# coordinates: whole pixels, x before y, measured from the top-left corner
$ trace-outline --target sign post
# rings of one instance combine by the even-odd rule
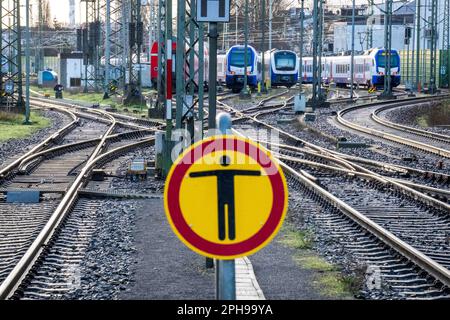
[[[234,258],[233,260],[218,260],[216,266],[216,300],[236,300],[235,262]],[[217,126],[220,130],[221,134],[226,135],[231,133],[232,120],[230,115],[226,113],[220,113],[217,117]]]
[[[230,0],[197,0],[197,22],[209,22],[209,61],[210,65],[209,70],[209,85],[208,108],[209,112],[208,119],[208,125],[210,130],[215,129],[216,112],[217,84],[215,80],[217,77],[217,53],[218,31],[218,22],[228,23],[230,19]]]
[[[228,23],[230,19],[230,0],[197,0],[197,8],[196,12],[197,16],[197,22],[209,22],[209,61],[210,65],[208,78],[210,79],[209,83],[208,102],[208,129],[212,132],[216,127],[217,88],[217,82],[214,80],[217,79],[217,59],[218,33],[218,22]],[[213,259],[206,257],[206,268],[214,268],[214,263]],[[203,110],[201,108],[201,115]]]
[[[283,222],[287,211],[288,191],[284,175],[277,161],[273,159],[270,152],[248,139],[230,135],[231,117],[227,114],[220,114],[217,119],[217,124],[223,134],[208,138],[196,143],[186,150],[175,162],[169,174],[165,185],[164,200],[166,214],[173,231],[187,247],[204,256],[216,259],[216,271],[217,299],[223,300],[236,299],[235,270],[234,259],[250,255],[258,251],[268,244],[275,237]]]

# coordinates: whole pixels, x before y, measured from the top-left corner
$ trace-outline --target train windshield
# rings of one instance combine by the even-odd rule
[[[378,54],[377,59],[377,63],[378,67],[385,68],[387,63],[387,59],[386,54],[385,52],[382,52]],[[392,52],[391,55],[391,63],[390,61],[391,68],[395,68],[399,66],[399,57],[397,53],[396,52]]]
[[[233,49],[230,54],[230,66],[238,67],[243,68],[245,65],[245,58],[244,54],[245,50],[243,49]],[[252,60],[251,62],[252,55],[252,53],[251,49],[247,49],[247,67],[253,66],[252,65]]]
[[[275,67],[277,70],[284,71],[291,71],[295,70],[297,58],[296,55],[290,52],[277,52],[279,53],[275,53],[275,58],[274,56],[275,62]]]

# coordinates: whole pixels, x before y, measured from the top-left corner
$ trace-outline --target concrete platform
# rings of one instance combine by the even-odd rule
[[[136,212],[137,218],[134,236],[136,243],[136,258],[137,262],[133,270],[134,276],[133,282],[119,298],[124,299],[137,299],[141,300],[150,299],[194,299],[199,300],[206,299],[211,300],[215,299],[215,274],[214,269],[205,269],[205,258],[188,249],[173,233],[166,218],[164,211],[163,199],[154,199],[136,200]],[[257,300],[264,299],[264,295],[257,282],[249,258],[236,259],[236,284],[238,300]]]

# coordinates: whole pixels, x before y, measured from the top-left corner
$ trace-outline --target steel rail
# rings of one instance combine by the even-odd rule
[[[448,143],[450,143],[450,136],[432,132],[412,127],[400,124],[382,118],[377,115],[386,110],[397,108],[396,106],[384,106],[374,111],[373,111],[371,116],[373,120],[382,125],[395,129],[412,133],[417,135],[436,140]]]
[[[370,233],[375,236],[391,248],[429,274],[446,286],[450,288],[450,270],[433,260],[421,252],[397,237],[393,234],[368,218],[364,215],[330,193],[286,164],[281,161],[280,165],[288,175],[290,175],[315,193],[326,199],[347,216]]]
[[[27,172],[30,164],[35,160],[41,157],[48,157],[59,152],[69,152],[74,149],[80,150],[83,149],[88,148],[100,142],[102,138],[96,138],[59,146],[39,152],[33,154],[26,158],[22,160],[18,167],[18,172],[22,173]],[[105,141],[112,141],[125,139],[129,137],[133,137],[135,135],[140,135],[145,134],[150,132],[147,130],[138,130],[110,135],[109,135]]]
[[[282,161],[279,161],[280,165],[286,173],[292,176],[298,181],[317,194],[328,200],[333,206],[342,212],[348,217],[391,248],[429,274],[446,286],[450,288],[450,270],[435,261],[405,242],[364,215],[324,189],[309,177],[303,175],[292,168]],[[392,183],[397,186],[404,187],[388,179],[385,179],[378,175],[374,174],[364,174],[358,173],[362,176],[369,176],[383,183]],[[238,130],[233,131],[242,136]],[[408,188],[411,191],[416,191]],[[421,196],[424,195],[417,193]]]
[[[111,156],[116,155],[141,146],[150,144],[154,142],[154,138],[145,139],[128,145],[117,148],[100,155],[108,139],[116,124],[115,119],[111,116],[111,125],[107,131],[103,136],[97,147],[88,160],[86,164],[68,190],[45,226],[14,268],[0,285],[0,299],[7,299],[12,297],[23,281],[43,251],[49,244],[56,231],[75,203],[78,198],[78,193],[83,186],[87,183],[90,173],[94,167],[103,161],[107,161]]]
[[[150,120],[140,119],[130,116],[97,109],[88,109],[90,106],[82,105],[80,101],[72,100],[71,102],[59,101],[51,99],[44,98],[32,97],[31,99],[35,105],[41,103],[46,103],[50,100],[52,104],[61,106],[63,107],[81,109],[85,109],[92,112],[99,111],[114,116],[115,118],[119,118],[131,121],[144,121],[149,122],[150,125],[166,125],[163,121],[154,120]]]
[[[46,148],[53,142],[59,139],[65,135],[79,125],[79,118],[72,112],[68,110],[61,108],[56,108],[60,112],[68,114],[72,118],[71,122],[62,128],[34,147],[29,151],[15,160],[11,163],[5,167],[0,169],[0,179],[4,178],[20,165],[21,162],[28,157]]]
[[[340,111],[338,113],[336,118],[339,123],[345,126],[358,131],[374,136],[387,140],[412,147],[426,152],[438,155],[443,157],[450,158],[450,150],[448,150],[432,146],[406,138],[395,135],[390,133],[386,133],[375,129],[366,128],[360,125],[356,124],[343,118],[344,115],[355,110],[370,107],[379,104],[388,104],[392,106],[401,106],[410,104],[413,102],[418,102],[427,101],[431,99],[441,99],[450,97],[446,95],[444,96],[424,97],[405,99],[399,102],[393,103],[394,102],[361,105],[357,106],[353,106]]]

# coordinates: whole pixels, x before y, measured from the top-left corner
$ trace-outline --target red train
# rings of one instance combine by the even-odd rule
[[[151,68],[151,81],[154,88],[156,88],[157,84],[158,68],[158,42],[155,41],[152,45],[151,50],[151,56],[150,60]],[[208,83],[209,65],[209,57],[208,48],[205,42],[204,49],[204,81]],[[175,85],[175,81],[176,77],[175,75],[176,65],[176,42],[172,42],[172,77],[173,85]],[[195,68],[198,69],[198,58],[195,54],[194,62]],[[198,73],[196,76],[197,83],[198,81]],[[198,51],[198,44],[195,50]],[[187,65],[184,67],[187,68]]]

